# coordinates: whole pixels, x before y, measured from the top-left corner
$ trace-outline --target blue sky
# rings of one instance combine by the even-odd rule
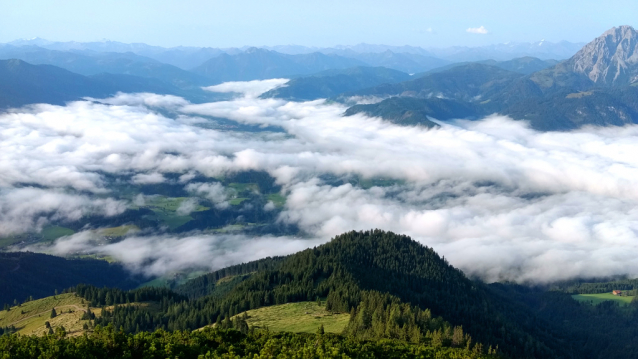
[[[205,46],[218,47],[296,44],[311,46],[351,45],[363,42],[380,44],[443,47],[459,45],[474,46],[511,41],[527,42],[540,40],[586,42],[617,25],[638,25],[638,0],[607,1],[573,0],[507,1],[453,0],[445,1],[411,0],[373,1],[339,1],[287,0],[255,1],[240,0],[226,1],[200,0],[114,0],[104,1],[82,0],[0,0],[0,42],[6,42],[20,38],[40,37],[58,41],[94,41],[104,39],[126,42],[141,42],[163,46]],[[466,30],[483,26],[487,33],[473,33]]]

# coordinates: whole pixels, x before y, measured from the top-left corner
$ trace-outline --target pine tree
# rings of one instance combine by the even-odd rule
[[[325,333],[324,326],[325,325],[321,324],[318,329],[317,332],[317,334],[322,335]]]
[[[56,312],[55,308],[52,308],[51,315],[50,313],[50,318],[55,318],[57,316],[57,312]]]

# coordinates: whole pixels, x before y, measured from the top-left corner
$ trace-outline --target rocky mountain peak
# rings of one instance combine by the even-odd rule
[[[590,80],[599,85],[623,85],[633,83],[638,81],[638,33],[630,26],[621,26],[612,28],[586,45],[575,55],[567,62],[573,71],[587,76]]]

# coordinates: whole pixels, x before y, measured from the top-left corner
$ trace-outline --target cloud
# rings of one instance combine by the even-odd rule
[[[251,236],[237,235],[212,235],[198,234],[179,237],[164,235],[139,236],[134,235],[116,243],[107,243],[92,231],[85,231],[58,240],[52,247],[46,249],[50,254],[65,255],[71,253],[88,253],[112,256],[132,271],[152,276],[157,276],[180,271],[199,269],[214,270],[234,264],[260,259],[269,256],[286,255],[320,244],[322,240],[311,240],[288,237],[263,236],[255,238]],[[29,250],[42,250],[37,245]]]
[[[0,237],[24,232],[26,227],[38,231],[52,221],[76,221],[87,215],[96,215],[108,217],[123,213],[126,209],[126,203],[110,198],[101,198],[95,199],[85,195],[68,194],[60,190],[48,190],[30,187],[22,187],[24,188],[5,189],[0,190]]]
[[[132,177],[132,182],[138,184],[156,184],[164,182],[165,180],[164,176],[162,174],[154,172],[155,173],[143,174],[145,173],[137,174]]]
[[[488,30],[483,26],[479,26],[481,27],[474,28],[470,28],[466,29],[466,32],[476,34],[488,34]]]
[[[190,183],[184,188],[189,192],[195,193],[203,196],[214,204],[218,208],[226,208],[229,204],[227,200],[228,198],[228,191],[219,183]]]
[[[184,205],[183,212],[188,213],[200,198],[225,209],[232,194],[215,180],[204,179],[247,170],[267,171],[281,187],[287,200],[276,221],[299,228],[306,239],[286,237],[220,236],[201,234],[180,237],[137,233],[116,245],[97,242],[85,234],[59,240],[54,252],[106,251],[136,270],[153,273],[184,268],[190,254],[207,269],[260,257],[255,254],[241,257],[256,247],[261,257],[285,252],[273,244],[292,251],[324,242],[347,230],[379,228],[406,234],[433,248],[466,273],[491,281],[545,282],[585,276],[638,275],[638,261],[634,257],[638,234],[638,126],[587,128],[570,132],[542,133],[502,116],[491,116],[480,121],[455,121],[434,129],[404,127],[361,115],[342,117],[345,107],[323,101],[291,102],[275,99],[258,99],[255,94],[274,83],[251,82],[220,87],[249,94],[229,101],[194,105],[171,98],[156,97],[152,102],[139,100],[149,95],[121,95],[97,102],[75,102],[65,106],[40,105],[0,115],[0,223],[11,231],[40,226],[54,216],[71,219],[86,213],[114,214],[127,204],[112,193],[113,177],[138,180],[161,179],[182,186],[194,199]],[[285,133],[229,131],[213,126],[216,116],[247,124],[278,126]],[[25,200],[14,196],[25,188],[38,189]],[[45,205],[37,203],[38,198],[62,198]],[[106,197],[116,211],[101,211]],[[144,204],[144,196],[130,200]],[[274,204],[266,204],[265,209],[273,210]]]
[[[223,93],[239,93],[245,95],[243,96],[254,98],[268,91],[285,85],[290,80],[286,79],[270,79],[266,80],[259,80],[243,82],[228,82],[212,86],[204,87],[204,90]]]

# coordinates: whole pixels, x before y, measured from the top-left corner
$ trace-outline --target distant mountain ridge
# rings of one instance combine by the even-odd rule
[[[309,74],[331,69],[343,69],[358,66],[365,66],[366,64],[358,60],[332,55],[326,55],[318,52],[300,55],[288,55],[268,50],[256,48],[251,48],[245,52],[234,55],[224,54],[214,57],[192,70],[195,73],[205,77],[216,83],[231,81],[243,81],[303,75]]]
[[[112,74],[104,73],[93,76],[85,76],[51,65],[33,65],[18,59],[0,60],[0,109],[38,103],[45,103],[61,105],[69,101],[79,100],[85,97],[103,98],[114,95],[118,92],[148,92],[181,96],[197,101],[207,100],[212,95],[200,89],[195,89],[191,91],[183,90],[155,79],[122,74]]]

